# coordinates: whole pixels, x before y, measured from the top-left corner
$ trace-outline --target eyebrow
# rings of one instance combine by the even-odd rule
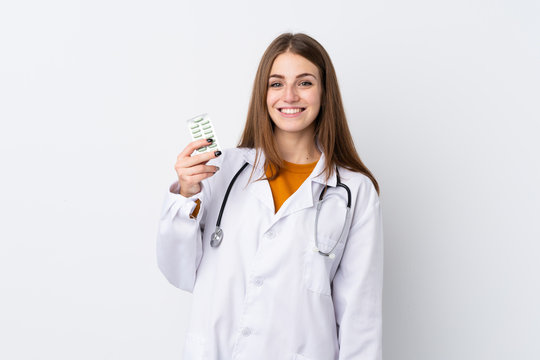
[[[310,73],[304,73],[297,75],[296,78],[299,78],[307,76],[311,76],[316,79],[317,79],[316,76]],[[273,78],[273,77],[277,78],[284,79],[284,76],[282,75],[277,74],[273,74],[268,78]]]

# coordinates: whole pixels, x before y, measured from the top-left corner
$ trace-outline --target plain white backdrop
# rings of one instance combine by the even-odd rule
[[[0,359],[180,359],[191,297],[168,284],[155,265],[155,241],[161,203],[169,184],[175,179],[175,158],[189,140],[184,120],[202,112],[210,112],[222,145],[232,148],[237,143],[245,118],[252,84],[259,58],[271,40],[284,31],[305,32],[323,43],[334,61],[357,151],[381,183],[385,227],[384,354],[385,360],[540,360],[540,215],[539,123],[540,119],[540,5],[534,0],[372,1],[222,1],[206,2],[98,0],[94,1],[4,1],[0,6],[0,160],[2,176],[0,190]]]

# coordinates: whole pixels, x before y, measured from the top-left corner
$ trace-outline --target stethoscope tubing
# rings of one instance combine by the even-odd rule
[[[333,258],[334,258],[333,250],[335,249],[337,245],[342,239],[351,208],[351,192],[348,186],[341,182],[339,172],[337,166],[336,167],[337,187],[341,187],[345,189],[347,193],[347,207],[344,224],[342,230],[338,239],[330,251],[326,252],[319,249],[317,234],[318,233],[317,228],[320,209],[324,200],[324,195],[328,187],[328,184],[325,185],[319,196],[319,200],[317,204],[315,223],[315,249],[319,254]],[[223,213],[231,190],[239,175],[247,166],[249,162],[243,163],[243,165],[232,178],[224,195],[220,209],[216,223],[216,228],[211,237],[211,246],[215,248],[219,246],[223,238],[223,231],[220,226]]]
[[[337,180],[336,187],[341,187],[345,189],[347,193],[347,205],[345,217],[345,221],[338,239],[334,244],[334,245],[329,251],[325,252],[319,249],[318,238],[318,220],[321,206],[324,201],[324,196],[328,187],[327,183],[321,192],[317,206],[314,226],[315,246],[315,250],[321,255],[329,257],[333,259],[335,256],[333,252],[334,250],[341,241],[344,234],[347,221],[348,220],[351,207],[351,192],[348,186],[341,182],[341,181],[338,169],[336,165],[336,176]]]
[[[219,227],[221,222],[222,215],[231,190],[233,185],[240,174],[246,167],[249,164],[246,162],[238,171],[234,176],[229,184],[229,185],[224,196],[220,210],[216,224],[216,227]]]
[[[229,184],[223,199],[216,224],[216,228],[214,232],[211,237],[211,247],[217,247],[220,245],[223,238],[223,231],[220,226],[222,217],[224,210],[226,204],[231,190],[237,178],[240,174],[247,166],[249,162],[246,162],[237,172],[232,179]]]

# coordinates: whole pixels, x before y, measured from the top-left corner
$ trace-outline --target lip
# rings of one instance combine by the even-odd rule
[[[289,118],[291,118],[299,116],[306,110],[306,107],[279,107],[275,109],[277,109],[281,116]],[[292,113],[286,113],[282,111],[284,110],[300,110],[300,111]]]

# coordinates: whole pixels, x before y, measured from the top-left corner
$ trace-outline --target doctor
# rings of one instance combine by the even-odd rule
[[[238,148],[189,156],[212,140],[193,141],[179,154],[175,167],[179,179],[167,191],[160,220],[157,248],[158,266],[171,284],[194,295],[190,321],[184,348],[184,360],[354,360],[381,360],[381,308],[383,256],[382,223],[377,181],[357,155],[347,124],[334,69],[328,54],[318,42],[305,34],[283,34],[274,40],[266,50],[258,67],[245,127]],[[221,243],[210,245],[217,222],[223,231]],[[219,223],[218,218],[228,187],[229,192]]]

